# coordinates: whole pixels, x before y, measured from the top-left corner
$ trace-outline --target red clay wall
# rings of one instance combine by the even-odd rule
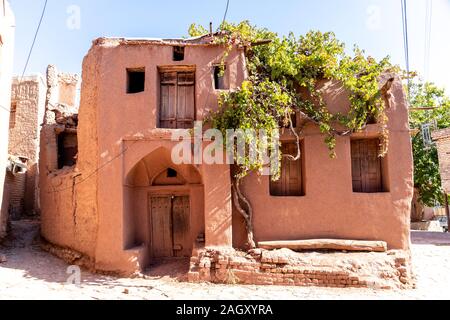
[[[322,238],[352,239],[359,240],[385,240],[391,249],[409,249],[409,233],[411,201],[413,194],[413,174],[412,153],[409,130],[407,106],[400,79],[396,79],[392,89],[393,100],[387,109],[389,134],[389,151],[385,160],[386,166],[383,176],[388,192],[367,194],[353,192],[350,143],[351,139],[365,137],[379,137],[379,129],[377,125],[371,125],[365,130],[350,137],[338,138],[336,148],[337,159],[331,159],[323,137],[315,125],[308,125],[303,132],[305,197],[271,197],[269,190],[269,177],[261,177],[254,174],[244,180],[243,189],[254,207],[255,241],[294,240]],[[326,102],[334,112],[345,112],[350,104],[344,90],[335,84],[329,83],[323,87]],[[242,219],[237,212],[233,212],[233,242],[236,247],[245,245],[245,233]]]
[[[127,186],[127,179],[140,161],[160,148],[170,152],[175,143],[170,140],[172,132],[157,127],[159,81],[158,66],[177,65],[196,65],[196,117],[199,121],[212,110],[217,108],[217,98],[219,91],[214,91],[212,66],[222,62],[223,48],[215,46],[186,46],[185,60],[181,62],[172,61],[172,46],[144,43],[127,45],[121,40],[98,39],[84,59],[78,133],[79,155],[77,167],[65,176],[58,175],[57,179],[62,191],[44,194],[43,204],[48,210],[43,216],[43,234],[49,241],[64,247],[69,247],[95,258],[97,269],[112,271],[136,271],[148,264],[148,235],[142,222],[147,220],[146,201],[136,203],[146,197],[143,186]],[[214,166],[198,166],[197,170],[202,178],[201,186],[191,185],[187,187],[192,196],[194,233],[204,231],[207,245],[232,245],[230,179],[229,166]],[[233,50],[227,60],[227,75],[230,88],[236,88],[242,82],[246,73],[243,51]],[[144,68],[146,72],[145,92],[134,94],[126,94],[126,68]],[[46,189],[54,188],[47,181]],[[75,189],[69,186],[75,182]]]

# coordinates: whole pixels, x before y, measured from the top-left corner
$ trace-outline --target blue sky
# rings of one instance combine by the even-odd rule
[[[225,10],[226,0],[131,0],[126,1],[112,0],[48,0],[47,11],[26,73],[45,73],[46,66],[51,63],[57,65],[61,71],[80,73],[83,56],[87,53],[93,39],[103,36],[148,37],[180,37],[186,35],[189,26],[193,21],[207,26],[211,20],[216,28],[220,24]],[[266,27],[283,35],[291,31],[299,35],[313,29],[324,31],[334,31],[339,39],[345,42],[350,49],[355,43],[372,56],[379,58],[390,55],[395,64],[405,65],[403,44],[400,0],[317,0],[313,1],[299,0],[231,0],[227,20],[237,22],[246,19],[259,26]],[[450,94],[450,0],[431,0],[433,4],[429,80],[447,88]],[[10,0],[16,16],[16,41],[15,74],[21,74],[45,0]],[[423,74],[424,69],[426,0],[408,0],[408,15],[410,30],[410,61],[412,68]]]

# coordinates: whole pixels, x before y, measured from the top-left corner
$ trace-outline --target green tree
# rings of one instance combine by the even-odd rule
[[[441,181],[437,149],[435,145],[425,145],[422,137],[421,126],[427,123],[437,123],[437,129],[450,128],[450,100],[446,95],[444,90],[439,88],[432,83],[415,80],[410,87],[410,102],[412,110],[410,114],[410,127],[418,131],[412,139],[414,162],[414,184],[419,192],[419,200],[424,204],[428,206],[433,206],[437,203],[444,205],[443,190],[441,186]]]
[[[299,134],[293,127],[291,117],[292,113],[299,113],[303,121],[317,125],[324,136],[324,142],[328,146],[331,157],[335,157],[336,136],[349,135],[364,128],[370,119],[376,119],[382,130],[380,156],[384,156],[388,148],[387,118],[385,114],[385,105],[379,82],[380,76],[385,72],[399,70],[390,64],[388,58],[378,61],[366,55],[364,51],[355,46],[352,55],[347,54],[344,43],[338,40],[332,32],[311,31],[299,37],[292,34],[282,37],[266,29],[253,26],[247,20],[237,24],[227,23],[221,24],[221,32],[214,36],[214,43],[221,45],[225,48],[223,62],[235,46],[245,49],[249,77],[238,90],[223,93],[220,98],[220,109],[208,117],[212,127],[220,130],[225,134],[227,129],[263,129],[268,133],[278,130],[282,122],[297,137],[298,157],[300,156]],[[233,197],[235,206],[245,219],[247,229],[249,246],[254,247],[252,218],[253,212],[251,205],[240,189],[241,180],[252,171],[261,171],[265,164],[262,156],[255,161],[248,154],[236,160],[241,164],[234,169]],[[349,92],[351,108],[349,114],[331,114],[317,86],[319,81],[324,79],[340,81]],[[255,135],[245,135],[247,145],[266,146],[268,142]],[[206,28],[193,24],[189,29],[189,35],[196,36],[207,34]],[[277,168],[271,168],[273,181],[279,179],[279,163]],[[278,149],[280,157],[292,157],[281,153],[280,146],[271,147]],[[309,97],[305,97],[300,94],[302,90],[309,93]]]

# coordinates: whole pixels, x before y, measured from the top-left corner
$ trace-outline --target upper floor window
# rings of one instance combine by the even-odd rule
[[[171,70],[167,72],[161,72],[160,75],[160,119],[159,128],[182,129],[192,128],[195,120],[195,72]]]
[[[145,68],[140,68],[136,69],[127,69],[127,92],[128,94],[132,94],[141,92],[145,91]]]
[[[225,90],[229,89],[227,87],[225,73],[226,75],[226,65],[218,65],[213,67],[214,79],[214,86],[216,90]]]
[[[382,174],[383,172],[382,159],[379,155],[379,149],[380,143],[379,139],[361,139],[351,141],[352,176],[353,186],[353,192],[360,193],[372,193],[383,192],[383,179]]]
[[[174,46],[173,49],[173,61],[183,61],[185,58],[185,47],[181,46]]]
[[[303,173],[303,152],[301,152],[301,157],[297,160],[293,160],[288,157],[283,156],[281,163],[281,178],[277,181],[270,181],[270,192],[271,196],[304,196]],[[298,153],[298,147],[296,142],[283,142],[282,144],[281,151],[283,155],[289,155],[296,157]]]

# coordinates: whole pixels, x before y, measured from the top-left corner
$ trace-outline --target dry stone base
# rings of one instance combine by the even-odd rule
[[[57,257],[65,262],[70,265],[76,265],[86,269],[92,272],[95,272],[95,264],[93,260],[87,256],[81,253],[76,251],[69,248],[65,248],[52,244],[44,239],[41,239],[40,245],[41,249]]]
[[[228,248],[207,248],[199,250],[191,259],[188,278],[190,282],[208,282],[224,284],[303,286],[338,287],[342,288],[349,287],[356,287],[380,289],[390,289],[399,288],[406,289],[415,287],[415,281],[411,271],[410,253],[406,251],[395,250],[383,253],[306,252],[300,253],[284,249],[270,251],[261,249],[257,249],[246,252],[238,251]]]

